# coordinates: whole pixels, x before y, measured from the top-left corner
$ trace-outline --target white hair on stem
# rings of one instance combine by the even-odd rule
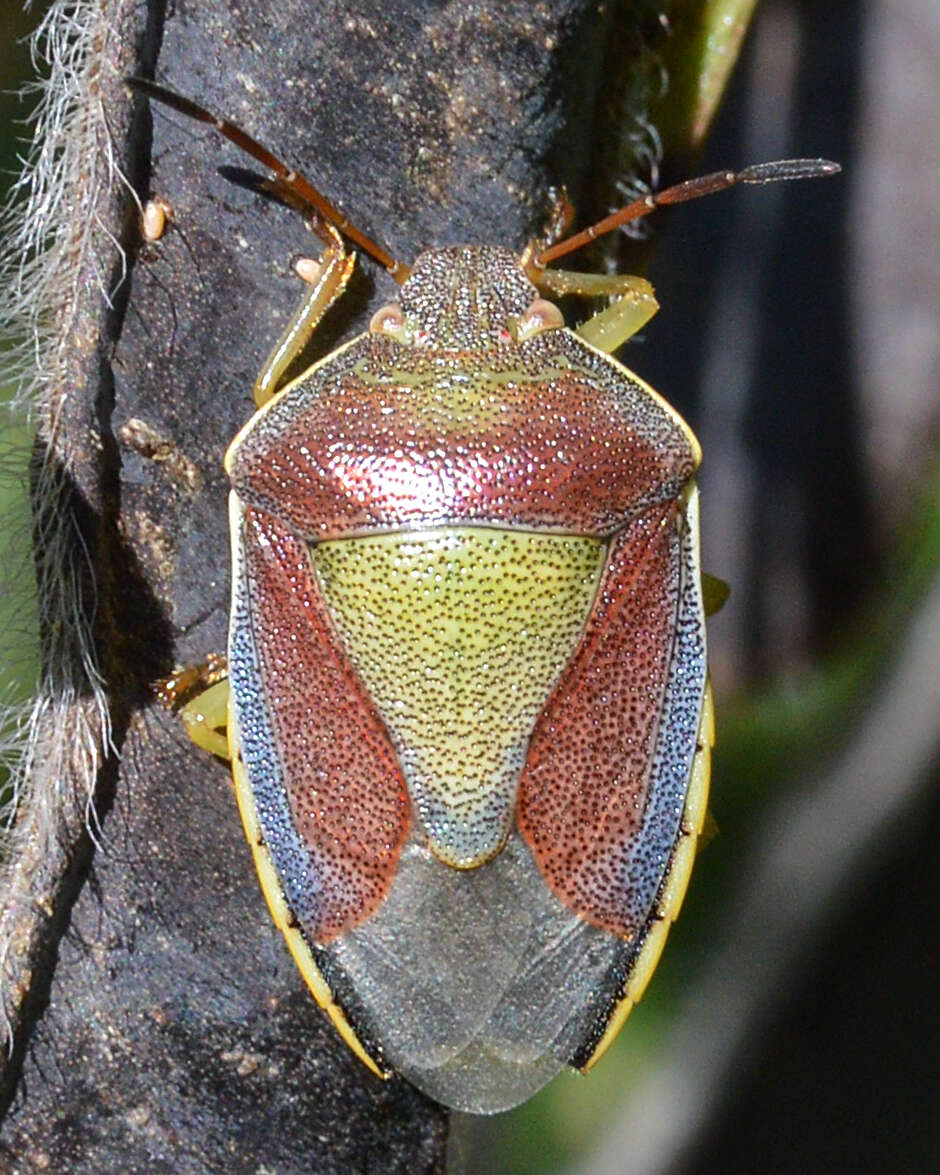
[[[69,396],[76,394],[67,377],[74,328],[96,285],[104,304],[110,305],[115,270],[123,267],[123,252],[98,215],[108,193],[123,178],[115,161],[100,92],[101,79],[115,69],[107,49],[115,34],[115,0],[56,0],[31,39],[33,62],[46,79],[27,88],[38,95],[30,150],[0,219],[0,314],[5,364],[17,387],[12,407],[25,415],[37,440],[31,495],[31,529],[44,659],[37,692],[31,703],[0,702],[0,761],[9,766],[6,806],[0,817],[0,1041],[11,1049],[18,1008],[27,993],[26,969],[36,941],[52,912],[57,858],[66,859],[69,835],[84,824],[94,838],[98,834],[93,794],[99,769],[111,745],[109,708],[94,646],[94,572],[68,493],[75,455],[74,439],[62,421]],[[16,557],[22,574],[30,571],[29,557]]]

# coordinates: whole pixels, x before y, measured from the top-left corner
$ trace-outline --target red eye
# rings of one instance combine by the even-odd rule
[[[370,321],[369,327],[370,333],[385,334],[394,337],[400,335],[404,327],[404,318],[400,308],[395,302],[382,307],[375,313]]]
[[[539,298],[533,301],[528,308],[524,317],[524,324],[533,332],[548,329],[562,327],[564,323],[564,319],[558,307],[548,300]]]

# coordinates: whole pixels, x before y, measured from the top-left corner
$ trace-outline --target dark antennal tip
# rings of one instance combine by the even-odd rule
[[[736,174],[736,181],[757,184],[783,180],[814,178],[837,174],[842,170],[840,164],[822,159],[790,159],[758,164],[746,168]]]

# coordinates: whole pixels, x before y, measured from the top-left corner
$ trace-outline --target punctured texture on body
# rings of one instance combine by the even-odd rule
[[[650,904],[635,901],[667,867],[661,850],[644,855],[653,767],[670,670],[674,664],[680,579],[679,498],[698,461],[697,444],[676,414],[635,377],[564,330],[550,330],[518,344],[507,329],[536,295],[508,250],[466,248],[423,254],[402,294],[402,308],[416,326],[411,346],[374,334],[356,339],[282,392],[236,438],[227,458],[233,489],[244,510],[233,630],[232,683],[244,709],[242,740],[250,776],[282,799],[260,806],[261,825],[281,866],[290,903],[315,940],[326,941],[370,917],[388,891],[415,812],[433,852],[452,865],[477,865],[497,852],[514,817],[547,882],[564,904],[591,923],[628,939],[640,929]],[[470,696],[463,745],[491,743],[496,766],[475,782],[465,763],[452,771],[438,754],[414,770],[415,726],[395,722],[407,710],[429,729],[474,663],[459,664],[462,649],[522,595],[514,560],[503,557],[493,575],[505,597],[499,609],[457,586],[468,572],[480,581],[479,531],[508,546],[599,543],[606,552],[597,589],[567,635],[546,621],[544,607],[524,621],[569,651],[527,685],[522,730],[506,718],[513,706],[487,706]],[[417,534],[451,544],[455,564],[442,575],[452,623],[437,628],[387,595],[365,603],[353,567],[380,538],[388,577],[443,574],[413,562]],[[402,646],[413,644],[402,679],[370,666],[369,632],[382,606],[399,610]],[[453,656],[442,683],[426,683],[414,667],[435,643]],[[571,588],[583,594],[593,574],[583,554],[571,564]],[[692,669],[700,707],[705,662],[698,656]],[[544,555],[532,581],[548,574]]]

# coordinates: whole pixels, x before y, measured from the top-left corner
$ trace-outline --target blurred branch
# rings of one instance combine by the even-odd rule
[[[722,100],[758,0],[678,0],[668,15],[673,34],[666,42],[663,54],[663,68],[669,83],[663,97],[652,105],[651,117],[661,139],[665,156],[686,164],[702,149]]]

